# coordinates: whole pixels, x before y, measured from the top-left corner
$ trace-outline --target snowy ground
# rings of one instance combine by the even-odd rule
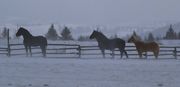
[[[67,59],[63,58],[59,59],[53,58],[55,59],[45,58],[47,59],[36,57],[30,58],[29,56],[28,58],[10,57],[11,58],[0,56],[0,87],[180,87],[180,60],[170,59],[157,59],[159,60],[151,59],[111,59],[107,58],[105,59],[101,58],[77,59]]]

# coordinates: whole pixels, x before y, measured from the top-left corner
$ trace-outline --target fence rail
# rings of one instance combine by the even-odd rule
[[[160,50],[159,54],[160,58],[162,56],[171,56],[175,58],[178,58],[176,57],[180,56],[180,46],[160,46]],[[126,50],[129,56],[136,56],[134,55],[138,56],[138,54],[136,50],[136,47],[132,45],[130,46],[126,46]],[[81,46],[81,50],[83,51],[98,50],[99,50],[98,46]],[[151,52],[150,55],[148,51],[148,54],[144,53],[144,56],[154,56]],[[90,55],[92,54],[93,55],[98,55],[98,53],[95,53],[91,54],[93,53],[87,54],[88,53],[84,54],[81,55]],[[115,55],[121,55],[119,53],[117,54],[116,52]],[[108,54],[112,55],[112,53],[105,53]],[[115,49],[115,51],[120,51],[117,49]]]
[[[72,57],[81,58],[81,56],[91,55],[98,56],[96,55],[102,56],[101,52],[98,46],[86,46],[74,44],[48,44],[47,51],[47,56],[50,57]],[[22,44],[9,44],[7,48],[0,48],[0,54],[4,54],[9,56],[26,55],[24,45]],[[180,46],[160,46],[159,58],[160,57],[169,56],[173,58],[178,58],[176,57],[180,56]],[[132,57],[134,56],[138,57],[138,54],[136,50],[135,46],[131,45],[132,46],[126,46],[126,50],[128,54],[128,56]],[[41,55],[42,51],[41,53],[40,47],[32,47],[32,54],[35,55]],[[145,57],[149,57],[154,56],[152,53],[148,52],[143,54]],[[120,56],[120,53],[118,49],[115,49],[115,51],[114,55],[116,56]],[[104,54],[111,57],[112,56],[112,52],[108,51]]]
[[[8,53],[8,49],[3,47],[0,47],[0,54],[2,54],[7,55]]]

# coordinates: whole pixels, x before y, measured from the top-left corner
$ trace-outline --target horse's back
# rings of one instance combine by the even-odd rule
[[[112,39],[111,42],[111,43],[114,42],[115,44],[114,45],[119,48],[125,47],[125,41],[124,40],[119,38],[114,38],[116,39]]]
[[[38,46],[47,46],[47,39],[45,37],[41,36],[34,36],[30,39],[24,39],[24,41],[25,45]]]
[[[39,39],[39,43],[44,43],[42,44],[47,45],[47,39],[43,36],[36,36],[37,38],[38,41]]]
[[[155,42],[148,42],[150,43],[145,43],[146,45],[147,50],[155,51],[158,50],[159,52],[159,45]]]
[[[159,45],[155,42],[150,42],[146,43],[141,41],[139,41],[135,43],[137,49],[143,51],[154,51],[158,50],[159,52]]]
[[[149,45],[147,46],[154,47],[158,47],[158,44],[155,42],[150,42],[145,44]]]
[[[119,44],[125,45],[125,41],[124,40],[119,38],[115,38],[115,41]]]

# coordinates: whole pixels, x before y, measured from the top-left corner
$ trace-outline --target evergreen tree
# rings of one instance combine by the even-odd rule
[[[70,29],[69,28],[65,26],[61,33],[63,41],[64,40],[73,40]]]
[[[81,36],[83,35],[79,36],[78,41],[86,41],[90,40],[89,37],[90,36]]]
[[[178,39],[180,39],[180,31],[178,34]]]
[[[148,35],[148,39],[147,40],[151,42],[155,40],[155,39],[152,33],[150,32]]]
[[[166,33],[165,39],[176,39],[176,34],[173,29],[171,24],[170,27],[168,31]]]
[[[159,40],[164,39],[160,37],[156,37],[155,40]]]
[[[133,36],[138,36],[134,30],[133,32]]]
[[[178,39],[178,35],[175,31],[174,34],[174,39]]]
[[[144,40],[144,41],[148,41],[148,39],[145,35]]]
[[[111,39],[118,38],[118,35],[116,34],[110,37]]]
[[[54,29],[54,24],[52,24],[49,29],[46,35],[45,35],[47,39],[53,40],[57,40],[59,36],[58,35],[55,28]]]
[[[2,38],[6,39],[8,36],[8,30],[5,26],[2,32]]]
[[[139,40],[141,40],[141,38],[134,30],[132,35],[134,36]]]

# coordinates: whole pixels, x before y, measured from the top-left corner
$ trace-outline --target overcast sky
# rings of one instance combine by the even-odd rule
[[[148,21],[152,22],[155,21],[179,21],[180,19],[180,0],[0,0],[0,22],[9,22],[13,21],[14,22],[24,22],[22,21],[29,22],[35,22],[39,21],[46,22],[56,22],[64,24],[105,24],[103,25],[110,24],[131,23],[142,23]]]

